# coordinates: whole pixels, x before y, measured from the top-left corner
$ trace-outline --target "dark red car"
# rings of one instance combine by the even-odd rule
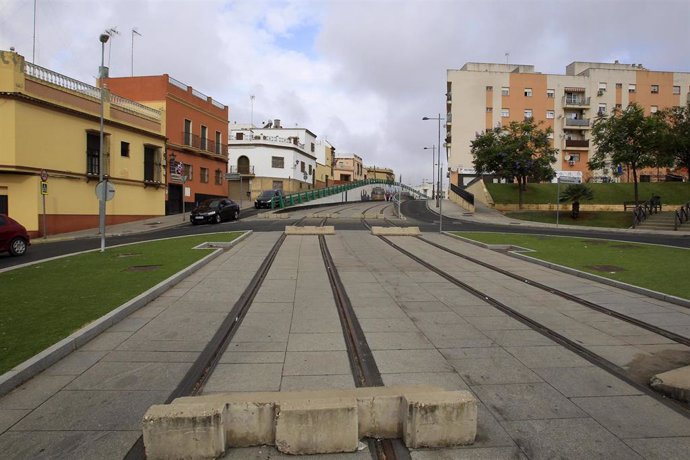
[[[24,254],[30,244],[30,239],[25,227],[6,215],[0,214],[0,253],[4,252],[8,252],[13,256],[19,256]]]

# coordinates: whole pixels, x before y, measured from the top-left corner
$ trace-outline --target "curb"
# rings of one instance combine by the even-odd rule
[[[690,300],[678,297],[611,279],[600,276],[550,262],[545,261],[515,252],[516,250],[532,252],[528,249],[510,245],[487,244],[468,239],[458,235],[443,231],[444,234],[474,245],[480,247],[491,250],[505,250],[508,256],[549,268],[558,271],[582,278],[591,280],[627,291],[632,292],[685,307],[690,309]]]
[[[31,245],[44,244],[56,242],[72,241],[86,239],[95,239],[100,238],[100,234],[97,233],[93,234],[89,234],[70,236],[58,236],[46,238],[38,237],[31,240]],[[154,228],[145,229],[138,231],[106,233],[106,239],[110,237],[117,237],[141,234],[151,233],[151,232],[174,228],[182,226],[189,222],[182,222],[171,225]]]
[[[163,293],[231,248],[251,235],[254,231],[248,231],[234,240],[226,247],[217,249],[201,259],[118,307],[32,357],[16,366],[0,376],[0,398],[58,361],[84,345],[95,337],[153,300]]]

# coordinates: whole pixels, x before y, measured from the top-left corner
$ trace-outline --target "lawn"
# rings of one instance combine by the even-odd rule
[[[209,241],[231,241],[240,236],[242,232],[227,232],[168,239],[110,248],[103,253],[96,251],[58,259],[0,273],[0,355],[0,374],[3,373],[152,287],[209,254],[209,250],[192,249],[197,245]]]
[[[599,227],[618,228],[627,228],[631,227],[632,221],[632,212],[611,212],[599,211],[595,212],[581,211],[577,219],[572,218],[569,211],[560,211],[558,222],[563,225],[573,225]],[[515,212],[506,212],[505,215],[511,218],[528,221],[555,224],[556,222],[556,211],[517,211]]]
[[[690,182],[656,182],[652,183],[638,183],[639,200],[648,200],[653,194],[661,197],[663,205],[682,205],[690,200]],[[634,189],[632,183],[613,183],[607,184],[593,183],[588,185],[593,192],[594,198],[590,201],[582,201],[581,204],[621,204],[625,201],[634,201]],[[528,184],[527,189],[523,194],[524,204],[547,204],[556,202],[557,184],[545,183],[538,184]],[[500,204],[518,204],[517,184],[495,184],[491,183],[486,185],[495,203]],[[562,183],[560,186],[561,192],[568,186]]]
[[[532,257],[641,287],[688,299],[690,298],[687,282],[687,269],[690,249],[606,240],[568,237],[514,234],[466,232],[455,232],[459,236],[490,244],[508,244],[527,248],[535,251],[526,254]]]

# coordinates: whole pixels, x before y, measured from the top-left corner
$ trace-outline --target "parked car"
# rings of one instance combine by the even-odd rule
[[[255,209],[266,208],[271,208],[271,204],[272,200],[276,200],[275,201],[274,207],[279,204],[279,200],[284,196],[283,191],[279,189],[263,191],[258,197],[255,202]]]
[[[380,187],[373,187],[372,189],[371,196],[371,200],[374,201],[384,201],[386,198],[385,192],[384,188]]]
[[[239,219],[240,213],[240,205],[229,199],[214,198],[208,199],[200,203],[191,213],[190,220],[192,224],[207,223],[219,223],[226,220],[235,220]]]
[[[24,226],[6,215],[0,214],[0,253],[7,252],[13,256],[19,256],[24,254],[30,244],[30,238]]]

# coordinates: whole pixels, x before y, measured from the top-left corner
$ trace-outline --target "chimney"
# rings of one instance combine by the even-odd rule
[[[280,124],[280,119],[274,119],[273,127],[276,128],[282,128]]]

